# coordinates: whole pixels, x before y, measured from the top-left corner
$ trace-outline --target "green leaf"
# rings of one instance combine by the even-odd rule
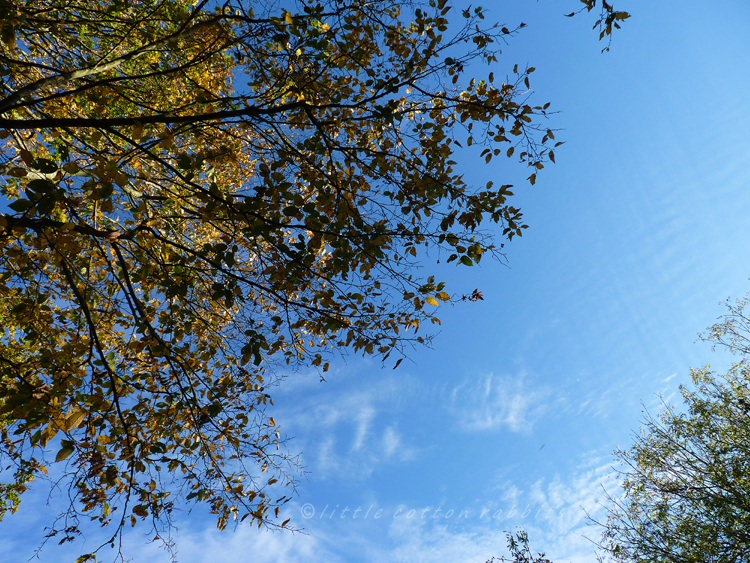
[[[55,190],[56,186],[52,181],[45,179],[34,179],[29,182],[27,186],[27,190],[43,194],[49,193]]]
[[[461,257],[460,262],[460,263],[465,265],[468,266],[473,266],[474,264],[472,260],[467,256],[465,255]]]
[[[55,462],[60,462],[68,458],[75,450],[75,449],[72,443],[63,440],[63,446],[58,452],[55,459]]]
[[[37,167],[42,173],[49,174],[56,172],[58,169],[58,165],[54,162],[48,159],[37,159],[36,162]]]
[[[37,204],[37,212],[41,215],[46,215],[50,213],[54,209],[56,201],[55,198],[51,197],[47,195],[40,200]]]
[[[193,163],[192,158],[188,154],[182,153],[176,158],[177,166],[183,170],[188,170],[192,169]]]
[[[8,207],[14,211],[19,212],[23,212],[30,208],[32,204],[29,200],[21,198],[9,204]]]
[[[16,45],[15,32],[15,27],[11,23],[7,23],[1,27],[3,28],[0,33],[0,39],[7,45],[9,49],[15,49]],[[12,6],[9,3],[8,6]]]

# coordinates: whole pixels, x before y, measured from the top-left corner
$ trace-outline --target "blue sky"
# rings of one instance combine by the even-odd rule
[[[530,228],[508,246],[508,265],[486,262],[475,268],[424,265],[459,295],[480,288],[485,301],[442,306],[442,329],[430,349],[417,350],[395,371],[356,357],[336,362],[322,384],[314,372],[291,375],[274,393],[276,420],[293,439],[289,448],[301,452],[310,475],[286,510],[304,534],[263,532],[246,526],[220,534],[202,510],[177,515],[179,561],[190,563],[226,560],[263,562],[479,562],[504,553],[505,531],[520,526],[529,531],[533,550],[544,550],[554,562],[595,562],[595,548],[582,536],[597,537],[598,531],[586,524],[586,515],[603,516],[604,490],[617,493],[612,451],[628,445],[644,408],[657,412],[662,397],[676,402],[678,385],[689,381],[689,369],[710,363],[720,369],[728,360],[696,337],[723,312],[720,302],[749,291],[750,192],[750,98],[750,5],[741,0],[710,3],[690,1],[620,2],[615,6],[634,15],[614,37],[611,52],[602,55],[589,17],[563,18],[578,2],[495,2],[490,13],[504,24],[529,24],[505,49],[494,75],[508,73],[514,63],[534,65],[533,100],[559,110],[549,121],[566,144],[557,151],[557,164],[544,169],[533,188],[523,181],[528,171],[506,160],[476,167],[467,152],[463,161],[469,178],[516,184],[515,197]],[[44,507],[46,491],[28,497],[19,512],[0,526],[0,558],[23,561],[32,555],[50,512]],[[125,538],[133,560],[160,563],[169,558],[137,530]],[[40,561],[59,561],[72,550],[49,545],[40,555]]]

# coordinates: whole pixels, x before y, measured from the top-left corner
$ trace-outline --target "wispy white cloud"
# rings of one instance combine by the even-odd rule
[[[634,412],[640,404],[644,404],[648,409],[657,408],[661,402],[660,394],[668,394],[671,398],[676,393],[677,384],[662,385],[680,374],[675,373],[665,379],[661,379],[661,374],[645,371],[638,376],[613,380],[606,378],[597,379],[590,374],[586,374],[586,386],[580,385],[580,378],[570,383],[571,390],[566,391],[567,396],[556,403],[562,413],[575,417],[582,415],[596,419],[609,419],[620,414],[626,408]]]
[[[590,519],[601,521],[606,520],[607,495],[618,495],[620,480],[612,466],[612,460],[606,457],[593,456],[588,462],[582,465],[576,473],[566,480],[558,476],[550,480],[539,480],[530,490],[530,496],[537,503],[549,508],[554,517],[550,519],[548,525],[539,528],[539,536],[542,540],[549,555],[554,556],[552,560],[564,560],[573,563],[594,562],[596,549],[593,542],[599,539],[601,531]]]
[[[382,449],[385,459],[396,459],[402,461],[407,461],[415,457],[418,449],[405,445],[403,442],[401,434],[397,429],[395,424],[387,427],[383,433],[382,442]]]
[[[352,451],[360,451],[365,443],[371,424],[376,413],[375,409],[371,406],[367,404],[356,416],[356,431],[353,445],[352,446]]]
[[[235,531],[219,531],[213,527],[202,529],[193,528],[182,530],[175,535],[178,563],[213,563],[217,561],[251,561],[255,563],[309,563],[315,561],[324,561],[334,563],[343,563],[345,559],[327,546],[325,539],[304,533],[278,532],[263,530],[248,525],[241,526]],[[134,546],[127,552],[133,557],[133,561],[148,561],[152,563],[169,563],[169,556],[158,546],[154,544],[145,546]]]
[[[605,489],[611,492],[617,489],[618,481],[610,471],[610,461],[606,458],[592,456],[570,475],[538,480],[528,485],[509,485],[503,499],[502,518],[493,518],[494,509],[483,513],[473,508],[467,518],[425,518],[405,505],[387,506],[383,518],[353,519],[350,511],[346,517],[300,519],[300,506],[295,504],[288,509],[298,525],[305,525],[305,534],[273,533],[242,525],[235,533],[220,533],[214,529],[181,531],[177,537],[181,563],[200,563],[219,560],[252,560],[261,563],[282,561],[296,563],[359,561],[366,563],[395,562],[422,563],[484,563],[492,556],[506,555],[506,531],[522,528],[528,532],[532,551],[545,551],[548,557],[557,563],[594,563],[596,548],[588,538],[597,539],[598,530],[588,525],[586,515],[601,518],[604,512]],[[149,547],[149,559],[153,563],[166,563],[166,557]]]
[[[596,540],[598,530],[587,525],[586,514],[601,519],[603,515],[604,489],[611,493],[618,491],[618,481],[610,472],[610,459],[591,454],[570,475],[560,475],[527,483],[507,483],[496,506],[483,505],[483,499],[477,499],[466,518],[459,517],[459,506],[452,517],[444,517],[449,507],[445,504],[440,518],[426,517],[406,505],[382,506],[373,498],[377,508],[385,508],[383,517],[354,518],[351,509],[344,518],[340,506],[334,518],[323,517],[320,505],[312,518],[302,518],[303,508],[298,501],[293,501],[283,510],[282,519],[291,516],[293,525],[304,528],[305,533],[271,532],[243,524],[233,531],[218,532],[208,515],[195,515],[175,535],[179,563],[206,563],[224,560],[251,561],[259,563],[315,563],[322,561],[337,563],[356,561],[367,563],[393,562],[416,563],[483,563],[492,556],[505,555],[506,531],[522,528],[529,533],[533,551],[544,551],[554,563],[595,563],[595,547],[584,535]],[[156,544],[144,544],[143,532],[136,528],[126,533],[125,554],[134,560],[155,563],[169,563],[169,555]],[[44,563],[61,560],[61,554],[70,555],[71,546],[51,546],[43,552],[40,560]],[[381,438],[384,453],[387,443],[398,444],[401,438],[396,428],[388,426]],[[102,553],[105,561],[113,553]],[[390,455],[399,455],[396,447]]]
[[[401,443],[401,439],[399,434],[395,431],[393,427],[388,427],[385,431],[383,438],[383,447],[386,458],[390,458],[396,451],[399,447]]]
[[[462,427],[467,430],[486,430],[504,428],[517,433],[529,434],[534,424],[547,410],[550,405],[551,391],[546,387],[533,387],[527,384],[525,373],[515,376],[499,376],[491,373],[483,376],[465,380],[459,385],[453,388],[450,397],[450,409]]]
[[[335,436],[329,434],[318,444],[317,455],[317,467],[323,474],[328,473],[340,471],[341,462],[335,452]]]
[[[665,384],[677,376],[678,374],[679,373],[675,372],[673,374],[662,380]]]
[[[315,393],[307,392],[298,396],[294,406],[281,409],[276,419],[282,423],[289,433],[296,436],[294,445],[303,451],[306,464],[316,478],[336,478],[359,479],[368,477],[383,463],[398,463],[412,459],[418,450],[403,439],[395,420],[403,406],[402,399],[409,391],[410,382],[390,379],[364,388],[360,387],[355,390],[325,384]]]

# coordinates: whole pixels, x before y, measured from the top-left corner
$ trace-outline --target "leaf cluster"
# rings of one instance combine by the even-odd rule
[[[506,531],[506,537],[509,553],[509,557],[493,557],[485,563],[493,563],[496,561],[503,563],[552,563],[546,558],[545,553],[541,552],[534,555],[529,546],[529,539],[527,531],[518,529],[514,534]]]
[[[608,39],[607,46],[602,49],[602,53],[610,50],[613,29],[621,29],[620,23],[631,17],[628,12],[615,10],[612,4],[604,0],[602,0],[599,9],[599,15],[598,19],[594,24],[593,29],[599,29],[599,40]],[[572,12],[565,16],[572,17],[584,10],[590,12],[597,7],[597,0],[579,0],[584,6],[577,12]]]

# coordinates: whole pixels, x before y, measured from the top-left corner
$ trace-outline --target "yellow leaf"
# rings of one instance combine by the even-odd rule
[[[431,296],[427,296],[425,299],[427,303],[431,304],[429,305],[437,306],[439,305],[438,301],[433,297]]]
[[[270,417],[269,420],[269,424],[272,424],[270,425],[275,426],[275,421],[273,417]]]
[[[49,441],[49,440],[53,438],[57,432],[57,428],[55,426],[53,421],[48,424],[42,432],[40,440],[40,446],[45,447]]]
[[[143,132],[143,126],[141,122],[136,121],[133,126],[132,131],[132,135],[133,141],[138,142],[139,142],[142,136]]]
[[[87,413],[80,407],[76,405],[65,415],[65,419],[61,425],[61,429],[66,432],[76,428],[83,422]]]
[[[293,19],[291,14],[290,12],[286,12],[285,15],[285,22],[290,25],[293,23]]]

